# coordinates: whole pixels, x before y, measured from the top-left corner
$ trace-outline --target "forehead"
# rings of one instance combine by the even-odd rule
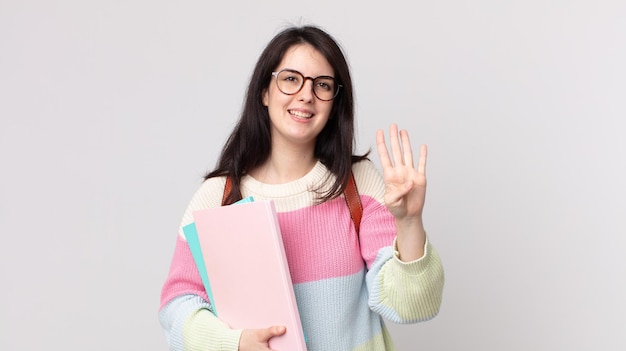
[[[309,44],[298,44],[289,48],[285,53],[276,70],[287,69],[285,68],[297,70],[306,76],[310,76],[314,77],[322,75],[328,75],[333,76],[334,72],[333,68],[323,55],[319,51]]]

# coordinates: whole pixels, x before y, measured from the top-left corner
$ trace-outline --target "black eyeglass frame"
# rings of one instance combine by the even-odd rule
[[[290,69],[283,69],[279,71],[272,72],[272,76],[276,78],[275,80],[277,87],[283,94],[290,95],[295,95],[301,91],[305,84],[306,80],[311,80],[313,85],[312,86],[312,91],[316,98],[322,101],[331,101],[335,99],[338,95],[341,87],[344,87],[338,83],[337,79],[331,76],[324,76],[324,75],[316,77],[305,76],[300,72],[296,70]],[[283,91],[280,87],[278,80],[279,74],[286,71],[297,74],[303,77],[302,82],[299,89],[292,93],[287,93]],[[318,96],[315,90],[315,81],[321,78],[334,80],[336,88],[333,97],[330,99],[323,99]]]

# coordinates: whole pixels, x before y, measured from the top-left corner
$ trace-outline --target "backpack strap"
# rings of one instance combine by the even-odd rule
[[[222,201],[221,205],[224,206],[226,203],[227,198],[230,193],[232,190],[232,178],[229,176],[227,176],[223,194]]]
[[[351,218],[354,224],[357,235],[359,235],[361,221],[363,209],[361,201],[356,184],[353,173],[350,171],[350,175],[346,189],[344,191],[344,197],[347,205],[350,212]],[[222,200],[222,206],[224,206],[226,202],[228,196],[232,190],[232,178],[227,176]]]
[[[346,189],[344,191],[344,197],[350,212],[352,220],[354,224],[357,235],[359,235],[361,221],[363,209],[361,201],[356,184],[353,173],[351,171]]]

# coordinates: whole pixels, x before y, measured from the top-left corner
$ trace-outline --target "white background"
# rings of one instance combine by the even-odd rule
[[[214,166],[221,146],[237,118],[251,70],[266,42],[288,23],[320,25],[337,38],[345,50],[352,69],[356,91],[359,151],[373,148],[375,130],[396,122],[410,131],[414,147],[426,142],[430,150],[428,167],[429,187],[425,220],[432,241],[441,253],[447,275],[442,311],[434,320],[413,326],[390,325],[399,350],[626,350],[626,224],[625,187],[626,3],[622,1],[385,1],[374,6],[361,1],[290,1],[240,2],[137,0],[82,1],[0,0],[0,350],[167,350],[157,316],[160,290],[168,269],[181,216],[203,173]]]

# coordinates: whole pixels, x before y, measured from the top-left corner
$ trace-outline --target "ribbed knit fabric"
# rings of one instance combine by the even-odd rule
[[[395,221],[383,203],[384,184],[380,173],[369,160],[354,164],[353,171],[363,206],[360,240],[356,233],[345,201],[341,197],[315,206],[315,193],[310,190],[335,179],[320,162],[305,177],[289,183],[277,185],[262,183],[247,175],[241,182],[243,196],[252,196],[257,200],[274,199],[296,297],[309,351],[388,351],[395,350],[382,318],[398,323],[413,323],[431,319],[438,313],[441,302],[444,279],[442,264],[432,245],[427,240],[424,257],[412,262],[399,261],[395,248]],[[169,275],[163,287],[161,298],[160,319],[171,350],[237,351],[241,330],[232,330],[213,315],[188,246],[180,229]],[[225,182],[224,178],[211,178],[203,183],[192,199],[183,217],[181,228],[193,221],[193,210],[220,206]]]

